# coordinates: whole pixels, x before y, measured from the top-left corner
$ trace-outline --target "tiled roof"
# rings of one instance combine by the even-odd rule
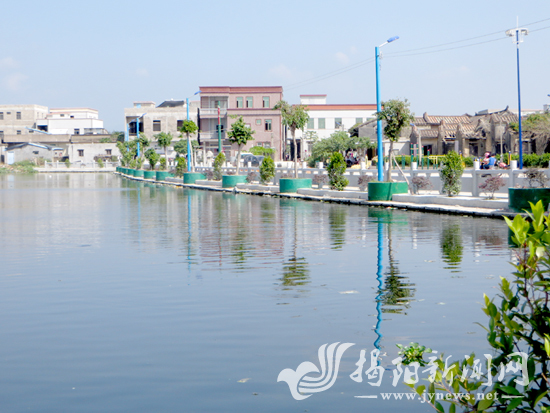
[[[430,124],[439,124],[443,121],[448,124],[469,123],[471,118],[469,115],[451,116],[432,116],[425,113],[423,117],[426,122]]]
[[[437,138],[438,136],[438,130],[423,130],[421,129],[417,131],[420,133],[421,138]]]

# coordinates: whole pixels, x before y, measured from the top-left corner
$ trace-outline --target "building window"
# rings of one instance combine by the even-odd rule
[[[263,108],[269,108],[270,106],[270,98],[267,96],[266,98],[264,95],[263,100]]]
[[[160,132],[161,130],[161,121],[159,120],[153,120],[153,132]]]
[[[33,151],[33,154],[38,155],[39,153],[39,151]]]
[[[106,155],[112,155],[112,150],[110,149],[106,149]]]
[[[314,129],[314,118],[309,118],[308,121],[307,125],[307,129]]]
[[[219,128],[222,134],[224,131],[224,125],[222,124],[216,124],[216,132],[217,134]]]
[[[318,129],[325,129],[325,118],[319,118],[318,121]]]
[[[335,118],[335,129],[338,129],[342,127],[342,118]]]
[[[246,108],[252,108],[253,106],[253,97],[246,97]]]
[[[0,120],[4,120],[4,113],[2,112],[0,112]]]
[[[261,119],[256,119],[256,125],[261,125]]]
[[[4,138],[4,131],[0,131],[0,138]]]
[[[358,124],[362,124],[363,122],[363,118],[356,118],[355,123]]]
[[[74,135],[79,135],[80,133],[80,129],[76,128],[74,130]]]
[[[21,130],[17,130],[17,135],[21,135]]]
[[[243,108],[243,97],[237,97],[236,100],[236,107],[239,108]]]
[[[61,114],[60,117],[64,117],[65,115],[66,114]]]
[[[177,128],[178,130],[182,128],[183,126],[183,120],[177,120]]]
[[[265,122],[265,131],[271,131],[272,129],[272,120],[270,119],[266,119]]]
[[[84,155],[84,150],[80,149],[78,151],[78,155],[79,157],[83,157]]]
[[[17,120],[21,120],[21,112],[16,112],[16,118]]]

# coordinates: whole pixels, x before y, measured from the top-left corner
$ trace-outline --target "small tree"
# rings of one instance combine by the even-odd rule
[[[489,199],[494,199],[494,193],[500,189],[500,188],[505,186],[506,184],[505,180],[500,175],[492,176],[488,178],[482,183],[477,186],[487,195]]]
[[[350,183],[344,176],[346,169],[346,163],[342,154],[336,151],[332,156],[327,167],[328,177],[329,175],[329,184],[331,189],[342,190]]]
[[[173,137],[171,133],[160,132],[162,133],[160,133],[156,135],[155,136],[160,147],[164,148],[165,158],[165,165],[169,164],[168,163],[168,148],[170,145],[172,141]]]
[[[380,120],[385,121],[384,133],[390,142],[389,155],[389,165],[385,181],[387,182],[391,182],[391,175],[393,151],[393,144],[398,141],[402,130],[414,120],[414,116],[409,109],[410,104],[406,99],[403,101],[397,99],[393,99],[386,102],[382,102],[383,110],[377,113],[377,119]],[[378,159],[378,163],[383,160]]]
[[[167,170],[167,159],[165,158],[160,158],[159,163],[159,170]]]
[[[185,158],[183,157],[178,157],[176,160],[176,169],[175,176],[178,177],[183,177],[183,175],[187,170],[187,163]]]
[[[297,151],[297,145],[295,135],[296,129],[303,129],[309,120],[308,110],[306,106],[300,105],[289,105],[286,101],[282,100],[275,105],[273,109],[281,111],[282,121],[283,125],[287,126],[290,130],[294,147],[294,178],[298,178]]]
[[[150,166],[150,170],[155,170],[155,166],[158,161],[160,157],[159,154],[153,149],[151,148],[146,151],[144,155],[145,157],[148,161]]]
[[[462,159],[458,153],[451,151],[442,160],[443,165],[440,171],[440,175],[443,187],[443,192],[451,196],[459,194],[461,189],[461,179],[464,169]]]
[[[221,151],[216,157],[214,161],[213,168],[213,176],[214,180],[220,181],[222,178],[222,168],[226,160],[225,154]]]
[[[137,155],[137,143],[139,143],[140,150],[140,154],[139,158],[141,158],[141,164],[143,164],[144,153],[145,153],[147,148],[149,147],[151,142],[150,141],[146,136],[145,134],[141,133],[140,132],[139,138],[136,139],[136,157]]]
[[[227,135],[230,142],[238,145],[238,153],[236,161],[236,175],[239,175],[239,170],[241,154],[242,146],[246,144],[249,141],[255,139],[251,136],[256,132],[253,131],[246,125],[242,116],[240,116],[237,121],[232,124],[230,130]]]
[[[275,164],[272,158],[268,156],[266,156],[262,161],[262,162],[259,169],[260,169],[260,180],[262,184],[266,184],[272,180],[274,178],[275,174]]]
[[[186,140],[187,145],[190,145],[190,136],[191,134],[195,134],[198,130],[198,126],[196,124],[193,120],[184,120],[179,130],[181,133],[186,135],[187,141]],[[191,161],[191,171],[194,172],[195,170],[195,163],[193,149],[192,147],[190,159]],[[187,152],[187,147],[186,145],[185,152],[186,154]]]

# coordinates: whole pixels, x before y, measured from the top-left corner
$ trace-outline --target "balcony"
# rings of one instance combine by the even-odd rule
[[[210,131],[204,132],[200,131],[200,137],[201,141],[210,142],[214,141],[217,142],[218,140],[218,133],[215,131]],[[221,137],[222,141],[226,139],[226,132],[221,132]]]
[[[200,108],[200,116],[203,117],[217,117],[218,115],[218,109],[216,108]],[[220,117],[225,117],[227,114],[227,108],[220,108]]]

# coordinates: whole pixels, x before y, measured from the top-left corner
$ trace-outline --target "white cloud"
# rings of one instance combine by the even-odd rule
[[[13,69],[18,67],[20,65],[19,64],[14,58],[10,57],[7,57],[0,59],[0,68],[5,69]]]
[[[147,77],[149,74],[148,70],[144,68],[139,68],[135,70],[135,74],[139,77]]]
[[[22,89],[24,85],[24,82],[29,78],[25,75],[21,73],[13,73],[13,74],[6,76],[3,80],[4,87],[11,91],[18,91]]]
[[[345,53],[341,52],[337,52],[335,56],[338,61],[344,64],[345,64],[349,63],[350,59],[349,58]]]
[[[292,72],[288,67],[283,64],[280,64],[279,66],[273,67],[268,70],[268,74],[272,76],[286,80],[289,80],[293,78],[293,76]]]

